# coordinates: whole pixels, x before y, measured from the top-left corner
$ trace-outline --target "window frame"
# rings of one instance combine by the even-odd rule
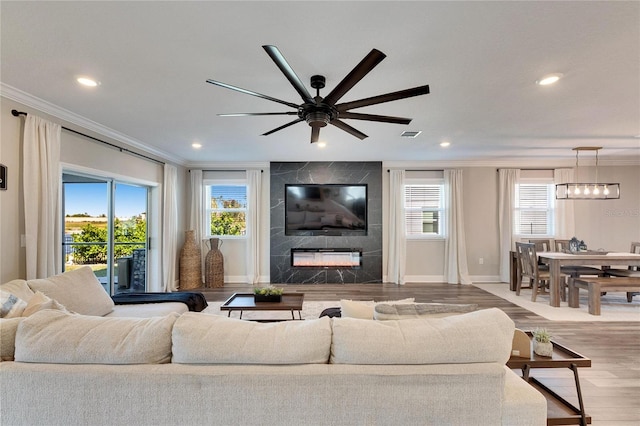
[[[555,211],[556,207],[555,194],[555,183],[553,178],[520,178],[515,188],[515,200],[513,212],[514,216],[513,225],[513,234],[519,238],[553,238],[555,234]],[[547,208],[524,208],[520,207],[521,200],[520,195],[520,185],[542,185],[546,186]],[[522,233],[520,215],[524,211],[546,211],[546,233]]]
[[[446,204],[444,186],[444,177],[425,177],[423,178],[406,178],[402,188],[403,204],[403,211],[405,227],[405,235],[407,240],[443,240],[447,238],[446,209]],[[439,190],[439,197],[438,202],[439,206],[436,208],[407,208],[407,197],[406,188],[409,186],[437,186]],[[439,212],[439,233],[422,233],[420,234],[408,232],[408,222],[407,213],[409,210],[422,212],[427,211]]]
[[[231,179],[227,178],[220,179],[218,178],[208,178],[203,180],[203,189],[202,193],[203,199],[203,223],[205,228],[203,234],[203,238],[208,238],[233,239],[240,240],[247,239],[251,231],[247,220],[250,208],[248,179],[236,178]],[[215,209],[211,208],[210,188],[213,186],[242,186],[245,188],[246,208],[220,209]],[[211,235],[211,214],[214,212],[239,212],[245,214],[245,233],[242,235]]]

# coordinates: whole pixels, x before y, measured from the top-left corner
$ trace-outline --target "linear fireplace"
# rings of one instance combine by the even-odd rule
[[[362,249],[356,248],[291,248],[291,266],[303,268],[345,268],[358,269],[362,267]]]

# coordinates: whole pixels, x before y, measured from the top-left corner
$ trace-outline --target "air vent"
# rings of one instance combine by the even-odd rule
[[[415,138],[422,132],[420,131],[406,131],[401,134],[401,137]]]

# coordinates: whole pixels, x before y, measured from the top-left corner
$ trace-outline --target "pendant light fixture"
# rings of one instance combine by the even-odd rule
[[[576,153],[576,180],[579,180],[579,151],[595,151],[595,160],[596,172],[595,183],[568,183],[556,184],[556,199],[561,200],[597,200],[620,199],[620,183],[598,183],[598,151],[603,147],[578,147],[573,149]]]

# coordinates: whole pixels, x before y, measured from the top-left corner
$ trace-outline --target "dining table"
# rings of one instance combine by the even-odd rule
[[[615,266],[623,265],[628,266],[640,266],[640,254],[625,252],[586,251],[588,252],[567,253],[561,252],[541,252],[537,253],[538,257],[542,263],[547,264],[549,268],[550,281],[549,286],[550,297],[549,304],[553,307],[559,307],[561,298],[561,287],[560,283],[562,278],[561,270],[561,266],[580,265],[595,265],[605,269]]]

